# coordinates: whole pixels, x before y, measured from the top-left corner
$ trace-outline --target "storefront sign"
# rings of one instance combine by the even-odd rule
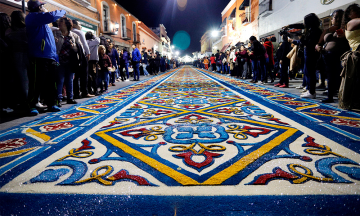
[[[66,17],[70,18],[72,20],[76,19],[81,25],[82,26],[81,31],[85,32],[85,33],[89,31],[93,32],[96,36],[97,28],[97,26],[83,20],[69,15],[66,15]]]
[[[335,1],[336,0],[320,0],[321,4],[326,5],[328,5]]]

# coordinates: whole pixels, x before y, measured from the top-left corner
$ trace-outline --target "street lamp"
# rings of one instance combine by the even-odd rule
[[[174,45],[171,46],[173,50],[175,47]]]
[[[179,51],[177,51],[175,53],[177,57],[179,55]]]
[[[214,30],[213,32],[212,30],[212,37],[217,37],[219,35],[219,31]]]

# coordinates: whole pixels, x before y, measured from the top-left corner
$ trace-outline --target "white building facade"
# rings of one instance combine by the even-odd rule
[[[345,10],[347,6],[353,3],[360,3],[360,0],[259,0],[259,38],[272,37],[276,37],[279,41],[279,30],[283,27],[290,24],[303,22],[304,16],[310,13],[316,13],[320,19],[322,19],[325,28],[330,25],[330,15],[333,11],[337,9],[341,9]]]

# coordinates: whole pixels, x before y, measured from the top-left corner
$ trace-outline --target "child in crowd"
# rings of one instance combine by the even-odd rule
[[[112,68],[112,64],[110,58],[106,53],[106,49],[105,46],[101,45],[100,45],[98,49],[99,56],[99,60],[98,64],[99,72],[98,86],[100,86],[100,92],[103,93],[103,92],[107,93],[108,89],[109,81],[109,70],[113,69]]]

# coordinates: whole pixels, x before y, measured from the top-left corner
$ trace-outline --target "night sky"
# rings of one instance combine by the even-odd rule
[[[230,1],[231,0],[187,0],[187,4],[185,8],[179,8],[176,0],[115,0],[137,18],[149,27],[159,26],[159,24],[164,24],[172,44],[175,33],[182,30],[187,32],[190,36],[191,40],[190,46],[185,50],[179,52],[181,56],[187,54],[192,56],[191,52],[200,51],[200,40],[202,35],[208,30],[217,29],[221,23],[221,13]],[[179,0],[180,3],[186,0]]]

